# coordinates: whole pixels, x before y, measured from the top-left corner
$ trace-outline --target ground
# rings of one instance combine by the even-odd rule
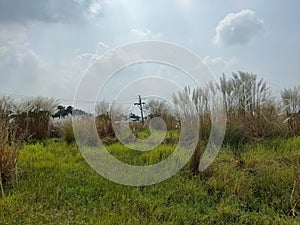
[[[171,178],[161,183],[144,187],[131,187],[114,183],[102,177],[90,168],[81,155],[75,144],[69,145],[59,140],[48,140],[42,143],[27,144],[21,149],[18,164],[17,178],[5,185],[5,191],[6,197],[0,199],[0,225],[11,224],[250,224],[300,224],[300,219],[298,215],[300,211],[299,196],[300,185],[297,181],[300,155],[300,137],[285,140],[279,139],[245,145],[239,156],[234,156],[230,147],[223,147],[213,164],[205,171],[196,175],[192,175],[187,166]],[[118,158],[124,158],[125,162],[131,161],[135,157],[143,162],[152,163],[157,161],[158,153],[163,151],[172,152],[172,145],[167,144],[160,146],[155,152],[137,155],[127,150],[118,143],[109,145],[110,151]]]

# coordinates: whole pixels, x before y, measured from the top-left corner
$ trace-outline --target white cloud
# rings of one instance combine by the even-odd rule
[[[149,30],[145,30],[131,29],[129,33],[129,37],[130,41],[134,41],[151,40],[160,40],[164,39],[164,35],[160,32],[156,33],[153,33]]]
[[[1,23],[31,23],[34,21],[38,21],[48,23],[65,22],[72,23],[85,20],[99,15],[101,9],[99,0],[72,0],[74,1],[48,0],[37,1],[35,0],[28,0],[24,1],[20,0],[0,0],[0,19]]]
[[[111,49],[109,46],[104,43],[100,41],[97,44],[96,49],[94,53],[85,53],[87,52],[82,53],[80,49],[77,50],[77,53],[74,62],[72,62],[72,67],[76,68],[77,71],[80,71],[81,74],[84,71],[96,61],[99,57],[104,55],[107,51]],[[73,65],[77,64],[76,65],[76,66]],[[75,71],[71,72],[74,73],[74,72]],[[79,68],[78,66],[79,64]]]
[[[97,43],[97,45],[96,54],[99,55],[101,55],[105,53],[109,48],[110,50],[110,47],[104,43],[100,41]]]
[[[46,61],[31,48],[30,44],[22,40],[13,40],[0,45],[0,89],[2,92],[19,94],[29,96],[34,96],[39,95],[43,96],[62,97],[67,95],[71,96],[68,83],[65,78],[64,73],[61,69]]]
[[[1,78],[0,76],[1,83],[0,87],[3,89],[11,88],[15,91],[33,88],[32,85],[34,83],[39,79],[39,76],[45,75],[45,71],[43,71],[43,68],[46,67],[46,63],[33,51],[27,43],[10,42],[6,45],[1,45],[0,56],[0,66]]]
[[[88,19],[92,19],[100,15],[101,13],[101,8],[102,10],[100,2],[95,0],[96,1],[94,1],[90,3],[88,8],[85,14]]]
[[[127,0],[104,0],[104,3],[107,4],[125,4],[129,1]]]
[[[194,2],[195,4],[194,0],[179,0],[177,1],[180,7],[184,9],[190,9],[192,6],[193,8]]]
[[[203,59],[204,63],[206,63],[212,70],[218,76],[224,73],[231,73],[231,72],[236,70],[235,67],[237,66],[238,60],[236,57],[234,57],[228,60],[226,60],[221,57],[217,57],[205,56]]]
[[[27,35],[26,27],[21,25],[13,24],[5,25],[7,24],[4,24],[0,25],[0,47],[4,45],[9,42],[12,42],[24,40],[26,39]]]
[[[216,28],[216,34],[214,38],[214,44],[222,44],[226,46],[240,45],[249,43],[252,39],[252,38],[256,36],[264,31],[264,23],[261,19],[256,16],[255,12],[248,10],[242,10],[241,12],[228,14],[223,20],[221,20]]]

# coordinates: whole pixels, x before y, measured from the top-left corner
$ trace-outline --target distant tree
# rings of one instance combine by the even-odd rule
[[[73,109],[72,111],[72,115],[75,116],[90,116],[92,115],[88,113],[83,110],[79,109]]]
[[[69,115],[72,115],[73,108],[72,106],[68,106],[67,108],[61,105],[59,105],[58,107],[57,105],[57,110],[54,115],[51,116],[54,118],[64,118]]]
[[[140,116],[137,115],[133,113],[130,113],[129,117],[131,121],[139,121],[140,120]]]
[[[72,116],[72,112],[74,108],[72,106],[68,106],[65,110],[65,111],[67,114],[71,114]]]

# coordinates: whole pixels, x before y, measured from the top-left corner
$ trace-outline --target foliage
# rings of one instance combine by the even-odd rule
[[[69,115],[72,115],[73,107],[71,106],[66,107],[61,105],[59,105],[57,106],[57,110],[54,114],[54,115],[51,116],[54,118],[64,118]]]
[[[232,156],[232,152],[229,147],[223,148],[217,158],[207,171],[196,176],[187,176],[187,167],[171,178],[161,183],[145,187],[132,187],[116,184],[102,177],[93,171],[86,163],[80,154],[75,145],[66,145],[65,143],[48,141],[43,145],[39,143],[28,145],[20,152],[19,163],[19,185],[13,189],[5,185],[7,197],[0,199],[0,224],[7,224],[209,224],[296,224],[300,223],[299,214],[300,210],[298,188],[293,189],[295,177],[293,167],[294,159],[300,156],[300,138],[287,139],[279,139],[245,146],[245,151],[241,154],[244,164],[239,163]],[[122,158],[126,163],[141,164],[145,158],[151,164],[160,160],[161,155],[173,150],[167,146],[163,146],[152,153],[140,154],[130,151],[118,144],[114,144],[108,149],[114,156]]]

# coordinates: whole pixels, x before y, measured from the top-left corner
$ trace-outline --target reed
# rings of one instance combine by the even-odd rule
[[[20,142],[16,137],[15,132],[7,129],[2,121],[0,121],[0,183],[2,195],[4,198],[4,192],[3,185],[12,178],[13,175],[16,170],[17,161]]]
[[[284,89],[281,93],[282,100],[284,105],[286,116],[285,124],[287,125],[289,134],[294,135],[300,135],[300,86],[294,86],[296,87]]]

